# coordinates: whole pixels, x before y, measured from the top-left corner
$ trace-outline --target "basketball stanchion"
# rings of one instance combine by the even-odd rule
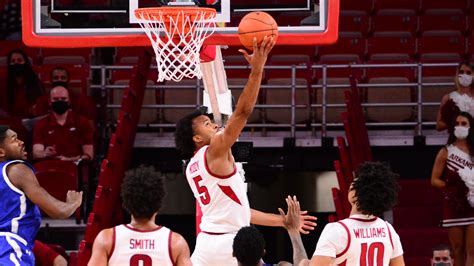
[[[200,51],[205,39],[212,35],[216,26],[215,20],[216,14],[216,10],[211,8],[204,8],[193,6],[165,6],[156,8],[139,8],[135,10],[135,15],[150,40],[156,55],[156,59],[158,70],[158,81],[172,80],[177,82],[184,78],[202,78],[202,73],[200,67]]]

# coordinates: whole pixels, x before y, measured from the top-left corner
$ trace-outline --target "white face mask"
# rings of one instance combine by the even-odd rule
[[[469,127],[457,126],[455,126],[454,135],[455,135],[457,139],[462,139],[460,140],[466,139],[469,134]]]
[[[458,76],[458,80],[459,84],[463,87],[469,87],[471,85],[473,77],[471,76],[473,75],[463,74],[459,74]]]

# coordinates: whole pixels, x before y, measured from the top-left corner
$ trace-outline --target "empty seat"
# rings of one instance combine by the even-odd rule
[[[372,67],[366,69],[366,75],[368,79],[376,77],[405,77],[412,81],[415,79],[416,67],[404,67],[402,65],[399,67],[394,66],[388,67]],[[368,64],[405,64],[414,63],[411,59],[408,54],[373,54],[367,62]]]
[[[408,31],[414,33],[417,31],[418,23],[415,11],[410,9],[380,9],[377,13],[372,19],[370,28],[371,32],[380,31]]]
[[[431,186],[431,183],[429,179],[403,179],[399,181],[400,188],[401,188],[398,196],[399,200],[397,206],[430,206],[434,205],[437,206],[441,206],[443,199],[442,192]]]
[[[401,84],[400,86],[392,87],[371,87],[367,88],[367,103],[377,103],[381,104],[386,103],[407,103],[411,102],[411,91],[409,85],[402,85],[409,82],[408,78],[404,77],[377,77],[369,79],[369,84]],[[388,107],[382,106],[380,107],[366,107],[367,118],[369,121],[388,122],[403,122],[411,119],[412,117],[413,107]]]
[[[422,33],[422,36],[418,40],[418,49],[417,53],[420,55],[430,53],[441,53],[445,54],[450,53],[455,53],[460,55],[460,57],[463,57],[465,52],[465,39],[462,35],[460,31],[426,31]]]
[[[413,57],[416,51],[416,45],[415,39],[411,33],[406,31],[394,32],[386,31],[384,32],[374,32],[372,37],[368,38],[367,45],[367,51],[369,58],[373,54],[407,54],[411,57]]]
[[[90,48],[82,48],[64,49],[42,48],[39,54],[43,57],[43,61],[42,63],[44,64],[48,63],[44,61],[44,60],[48,58],[49,57],[57,57],[59,58],[53,60],[61,61],[60,57],[64,57],[63,61],[64,60],[78,60],[79,63],[86,63],[90,64],[91,62],[91,57],[94,53],[94,50]],[[84,60],[80,62],[79,61],[79,60]],[[53,59],[49,59],[47,60],[51,60]]]
[[[324,55],[320,57],[318,64],[327,65],[349,65],[349,67],[337,68],[327,68],[327,76],[330,78],[340,78],[338,77],[346,78],[350,75],[354,75],[357,79],[361,79],[364,72],[363,68],[352,68],[350,65],[352,64],[358,64],[362,63],[357,55],[353,54],[336,54],[332,55]],[[322,74],[323,74],[321,69],[315,69],[315,78],[319,79],[322,78]]]
[[[460,62],[461,58],[459,54],[455,53],[428,53],[426,54],[421,54],[420,61],[423,63],[456,63]],[[423,66],[423,77],[438,76],[455,76],[457,66]]]
[[[288,78],[276,78],[268,80],[267,85],[272,86],[279,86],[272,88],[266,88],[266,104],[280,105],[290,105],[292,100],[292,90],[291,88],[292,80]],[[298,123],[309,121],[309,98],[308,83],[306,79],[299,79],[301,78],[295,80],[296,89],[295,90],[295,105],[305,105],[305,108],[296,108],[295,115],[295,122]],[[284,108],[266,108],[266,117],[268,122],[273,122],[281,124],[291,124],[291,107],[286,107]]]
[[[227,81],[228,86],[231,91],[233,98],[235,106],[236,105],[242,92],[244,88],[247,83],[248,79],[244,78],[228,78]],[[252,115],[249,118],[247,123],[261,123],[263,115],[264,109],[262,108],[254,108]],[[261,88],[260,91],[259,99],[257,100],[257,104],[263,100],[261,100],[263,93],[264,95],[264,89]]]
[[[467,9],[469,4],[469,0],[459,0],[445,1],[425,0],[420,0],[421,4],[420,6],[422,11],[432,9],[460,9],[465,10]]]
[[[434,76],[430,77],[422,77],[422,84],[430,83],[434,85],[423,85],[422,92],[422,103],[440,103],[443,96],[447,94],[455,89],[454,76],[449,76],[445,77],[441,76]],[[423,106],[423,110],[422,115],[423,120],[428,121],[435,122],[439,108],[439,104],[433,106]],[[450,83],[450,85],[437,86],[443,83]]]
[[[364,38],[361,32],[340,32],[338,40],[335,44],[327,45],[319,47],[319,51],[318,51],[320,58],[325,55],[334,55],[338,54],[347,55],[356,55],[358,58],[358,60],[362,60],[364,58],[366,51],[366,43]]]
[[[376,10],[385,9],[399,9],[412,10],[416,12],[418,12],[418,11],[420,7],[420,1],[422,0],[374,0],[374,5]]]
[[[87,59],[82,56],[75,56],[71,55],[67,56],[63,55],[65,56],[47,56],[43,58],[43,64],[54,64],[58,65],[65,64],[83,64],[87,63]]]
[[[141,111],[140,116],[139,123],[147,124],[156,121],[157,117],[157,109],[143,108]],[[147,89],[146,87],[143,101],[143,105],[151,105],[156,104],[156,94],[155,89]],[[122,104],[123,93],[124,89],[117,89],[113,89],[112,104]],[[113,85],[119,85],[128,86],[130,81],[131,80],[116,80]],[[147,86],[151,86],[154,85],[154,82],[150,80],[147,81]],[[118,111],[120,109],[114,109],[113,114],[114,112],[114,118],[117,117]]]
[[[164,118],[166,122],[175,123],[186,115],[196,110],[198,102],[203,99],[197,99],[197,87],[198,85],[197,80],[186,79],[179,82],[166,82],[164,92],[164,104],[171,105],[193,105],[186,108],[167,108],[163,109]],[[200,91],[203,87],[202,82],[198,80],[201,85]]]
[[[359,31],[365,36],[367,35],[369,28],[369,17],[366,11],[356,10],[341,10],[339,20],[339,30],[342,32],[350,32],[355,31],[355,32]]]
[[[460,9],[429,9],[420,17],[419,30],[423,32],[424,31],[437,30],[452,30],[464,32],[467,30],[467,26],[466,19],[464,12]]]
[[[442,217],[442,206],[432,205],[434,206],[411,206],[397,207],[393,208],[393,224],[397,229],[404,228],[418,228],[437,227]]]
[[[368,13],[372,11],[374,6],[374,1],[372,0],[363,0],[359,1],[347,0],[341,0],[340,3],[340,9],[343,10],[359,10],[363,11],[368,12]]]
[[[310,79],[312,71],[310,67],[311,63],[309,56],[305,54],[278,54],[271,57],[267,66],[278,66],[285,67],[285,69],[275,69],[267,68],[265,71],[265,78],[269,79],[272,78],[292,78],[292,67],[295,66],[295,77],[300,78],[305,78]]]
[[[327,87],[326,96],[326,104],[345,104],[344,91],[349,89],[350,81],[348,77],[342,77],[340,78],[327,78],[327,84],[332,87]],[[340,113],[346,111],[345,105],[341,107],[327,107],[326,112],[326,123],[343,123],[340,117]],[[322,88],[317,88],[317,103],[322,105],[323,97],[323,93]],[[316,108],[316,121],[322,121],[322,108]],[[319,79],[317,83],[319,85],[323,85],[323,80]],[[339,85],[340,87],[336,86]]]

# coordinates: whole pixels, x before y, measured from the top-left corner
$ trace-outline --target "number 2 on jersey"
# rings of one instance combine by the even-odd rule
[[[206,205],[210,203],[211,198],[208,190],[207,187],[203,186],[202,187],[199,183],[202,179],[202,177],[198,175],[199,176],[194,177],[193,180],[196,186],[198,192],[200,196],[200,200],[203,205]]]
[[[384,250],[384,244],[381,242],[376,242],[369,244],[371,245],[367,247],[368,243],[363,243],[362,242],[361,247],[360,266],[381,266],[383,265]],[[376,264],[374,265],[374,254],[377,249],[377,253]]]

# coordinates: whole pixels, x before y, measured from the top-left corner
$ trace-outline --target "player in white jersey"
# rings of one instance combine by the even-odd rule
[[[350,217],[335,223],[329,223],[324,229],[318,241],[316,249],[309,265],[325,266],[332,265],[387,266],[404,266],[402,246],[398,235],[391,224],[377,217],[391,209],[396,202],[398,189],[397,175],[393,173],[387,165],[376,162],[366,162],[359,167],[348,194],[348,199],[352,207]]]
[[[229,119],[226,126],[222,131],[204,114],[197,111],[185,117],[178,122],[175,134],[176,147],[186,159],[191,158],[186,170],[186,176],[189,184],[202,210],[201,231],[197,238],[195,251],[192,256],[193,265],[237,265],[237,261],[232,256],[232,240],[239,229],[252,223],[260,225],[273,226],[284,226],[280,215],[267,214],[250,209],[243,178],[237,169],[231,150],[231,146],[235,143],[253,110],[258,96],[266,58],[276,42],[271,38],[265,38],[259,48],[255,39],[253,46],[253,54],[249,55],[246,51],[240,50],[250,65],[251,71],[248,81],[239,99],[235,110]],[[314,217],[302,215],[302,229],[313,229],[314,224],[312,221]]]
[[[165,265],[191,265],[189,248],[185,240],[180,234],[173,232],[164,226],[160,226],[155,223],[155,219],[160,208],[165,194],[163,179],[152,167],[142,167],[127,172],[122,185],[121,192],[123,206],[131,215],[131,223],[117,226],[113,228],[102,230],[96,238],[94,242],[91,258],[88,265],[92,266],[111,265],[138,266]]]

